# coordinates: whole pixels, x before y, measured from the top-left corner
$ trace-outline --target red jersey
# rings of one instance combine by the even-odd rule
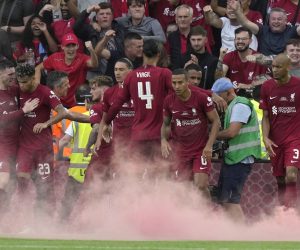
[[[52,29],[53,29],[54,35],[57,40],[60,45],[62,41],[62,37],[66,34],[70,33],[74,33],[73,28],[73,27],[75,23],[75,19],[73,18],[68,19],[70,20],[62,20],[64,19],[54,21],[51,25]],[[78,40],[79,44],[79,48],[78,51],[84,53],[84,47],[83,43],[79,38]]]
[[[246,15],[247,19],[259,25],[263,25],[263,21],[262,14],[258,11],[251,10],[249,9],[248,13]]]
[[[103,105],[102,103],[98,103],[93,105],[92,106],[90,110],[90,123],[93,124],[100,123],[103,115]],[[101,149],[106,148],[112,145],[110,144],[112,143],[107,143],[103,140],[102,139],[101,145],[99,150],[103,150]]]
[[[274,141],[277,145],[288,144],[296,140],[299,140],[300,136],[300,79],[296,77],[292,76],[289,82],[281,86],[277,84],[275,80],[271,79],[267,81],[262,85],[261,89],[261,93],[260,108],[268,111],[269,115],[270,127],[270,139]]]
[[[76,106],[75,93],[79,85],[84,84],[88,68],[87,65],[87,61],[91,58],[86,55],[78,52],[72,63],[68,66],[65,62],[65,57],[64,52],[57,52],[48,57],[43,63],[45,70],[51,71],[55,70],[62,71],[68,73],[70,87],[68,90],[67,96],[60,99],[63,105],[69,108],[75,106]]]
[[[119,112],[116,116],[113,122],[113,138],[117,137],[119,140],[119,138],[126,139],[130,138],[131,132],[131,128],[133,123],[134,115],[134,111],[133,104],[131,101],[123,104]],[[116,84],[104,92],[103,103],[103,111],[107,113],[110,107],[111,107],[118,97],[118,93],[121,89],[118,84]]]
[[[259,64],[246,61],[247,62],[242,62],[238,54],[237,50],[230,52],[226,54],[224,58],[223,63],[228,66],[228,71],[226,75],[226,77],[230,78],[233,83],[238,83],[251,84],[252,80],[254,80],[255,76],[257,76],[261,74],[265,74],[267,73],[267,69],[266,67]],[[252,55],[253,54],[257,53],[254,51],[252,51]]]
[[[125,80],[123,89],[118,93],[118,97],[111,108],[110,108],[105,122],[109,124],[119,111],[121,108],[123,103],[133,100],[135,114],[132,127],[132,140],[140,141],[141,140],[152,140],[160,138],[160,130],[163,120],[163,102],[165,97],[172,88],[171,83],[171,78],[172,74],[170,70],[166,68],[162,68],[154,66],[146,65],[131,71],[127,76]]]
[[[13,87],[7,90],[0,90],[0,146],[9,145],[13,145],[17,146],[18,141],[19,137],[20,126],[20,121],[23,117],[24,114],[22,110],[18,110],[18,103],[17,99],[18,93],[18,87]]]
[[[200,152],[205,146],[207,142],[209,136],[208,127],[208,119],[206,113],[211,111],[214,109],[214,105],[212,99],[206,95],[194,89],[191,89],[191,96],[187,101],[183,101],[178,98],[175,93],[173,93],[167,96],[164,102],[164,115],[172,118],[172,135],[174,139],[178,144],[178,148],[180,156],[184,156],[193,157],[198,156]]]
[[[294,20],[297,8],[297,4],[295,4],[290,0],[280,0],[278,1],[272,5],[273,9],[274,7],[278,7],[284,9],[287,13],[287,21],[290,23],[292,23]],[[297,16],[295,25],[299,25],[300,23],[300,13],[298,13],[298,16]]]
[[[21,125],[20,138],[19,143],[21,147],[34,150],[39,149],[42,147],[52,146],[52,135],[51,126],[47,128],[42,130],[41,133],[37,134],[33,132],[33,127],[38,123],[43,123],[49,120],[51,111],[51,109],[55,109],[61,103],[58,97],[54,93],[54,92],[47,87],[43,85],[39,84],[35,90],[31,93],[20,92],[20,102],[22,107],[27,100],[38,98],[39,100],[39,104],[37,108],[31,112],[24,115]]]
[[[169,24],[175,23],[175,10],[177,6],[172,5],[168,0],[161,0],[158,2],[154,2],[150,7],[150,16],[158,20],[162,27],[165,32]]]

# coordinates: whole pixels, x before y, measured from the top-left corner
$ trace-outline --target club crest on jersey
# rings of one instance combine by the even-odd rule
[[[254,72],[252,71],[253,72],[249,72],[248,79],[248,80],[252,80],[253,78],[253,76]]]
[[[49,97],[50,99],[55,98],[57,98],[58,100],[58,98],[52,90],[50,92],[51,95]]]
[[[192,108],[192,112],[193,116],[196,116],[197,114],[197,112],[195,108]]]
[[[295,102],[295,93],[292,93],[290,96],[290,102]]]

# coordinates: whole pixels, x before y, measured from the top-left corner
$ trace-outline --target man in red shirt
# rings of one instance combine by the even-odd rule
[[[66,97],[61,98],[62,103],[65,107],[70,108],[76,106],[75,93],[78,87],[85,82],[88,68],[98,67],[98,61],[97,56],[94,50],[90,41],[86,42],[85,45],[89,52],[90,52],[90,56],[83,54],[77,52],[79,46],[77,37],[74,34],[70,33],[64,36],[62,40],[62,46],[63,52],[59,52],[55,53],[50,56],[42,63],[37,66],[36,71],[36,81],[39,82],[41,78],[41,70],[54,71],[52,70],[63,71],[68,73],[69,82],[70,86]]]
[[[104,122],[103,135],[108,142],[110,138],[108,131],[108,126],[118,113],[124,103],[133,100],[135,114],[131,131],[131,139],[133,142],[134,153],[142,158],[151,159],[159,153],[160,135],[160,130],[163,120],[163,102],[165,97],[172,88],[171,85],[171,73],[169,69],[165,68],[161,68],[156,66],[160,56],[160,52],[162,48],[162,44],[156,40],[151,39],[144,41],[143,52],[143,66],[136,69],[130,72],[125,79],[122,91],[118,92],[118,97],[111,107],[108,109],[107,117]]]
[[[272,64],[273,78],[265,82],[261,88],[261,93],[260,108],[263,109],[262,129],[265,146],[269,154],[273,168],[273,175],[277,178],[279,203],[288,207],[295,207],[297,202],[297,190],[296,185],[298,170],[300,166],[300,133],[299,129],[300,123],[300,118],[299,114],[300,106],[300,88],[299,79],[289,74],[290,60],[285,54],[280,54],[274,58]]]
[[[0,128],[0,153],[1,157],[0,164],[0,213],[3,214],[8,206],[9,199],[12,191],[10,187],[14,181],[12,177],[15,175],[15,165],[18,143],[19,139],[20,123],[25,114],[30,112],[36,108],[39,102],[39,99],[29,100],[19,110],[18,89],[14,84],[15,82],[15,69],[13,63],[5,59],[0,61]]]
[[[175,92],[167,96],[164,102],[164,121],[161,130],[161,149],[163,157],[168,158],[172,150],[168,141],[170,129],[176,145],[175,150],[178,164],[171,169],[179,180],[188,180],[193,179],[195,185],[201,190],[205,197],[209,197],[208,186],[208,176],[210,172],[212,152],[212,147],[219,129],[220,125],[219,117],[214,107],[212,99],[189,84],[187,76],[187,72],[183,69],[173,70],[172,81],[173,88]],[[208,131],[208,122],[212,123],[211,132]]]
[[[267,71],[266,67],[256,63],[250,62],[247,60],[247,56],[257,53],[250,48],[249,48],[251,41],[252,33],[248,28],[240,27],[235,30],[235,39],[234,41],[236,50],[230,52],[226,54],[226,49],[221,48],[218,66],[217,64],[216,75],[218,77],[228,77],[238,89],[248,89],[253,87],[252,83],[260,76],[266,76]]]
[[[50,125],[39,133],[34,133],[34,128],[37,123],[42,123],[48,120],[50,116],[51,109],[53,109],[58,113],[57,116],[64,117],[66,112],[59,99],[49,88],[43,85],[36,83],[34,76],[36,70],[31,65],[26,64],[24,65],[18,65],[16,68],[17,79],[20,87],[20,105],[23,106],[27,100],[38,98],[39,102],[38,106],[32,111],[26,114],[21,123],[21,128],[19,138],[19,146],[17,154],[17,166],[18,188],[19,194],[24,196],[23,198],[25,199],[29,186],[30,178],[32,178],[36,186],[36,192],[37,208],[46,215],[51,215],[54,211],[54,202],[55,202],[53,182],[53,157],[52,134]]]

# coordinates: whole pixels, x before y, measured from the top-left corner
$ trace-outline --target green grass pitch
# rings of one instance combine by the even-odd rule
[[[0,241],[0,249],[7,250],[66,250],[96,250],[100,249],[109,250],[300,250],[300,242],[264,242],[218,241],[115,241],[67,240],[46,240],[24,239],[2,238]]]

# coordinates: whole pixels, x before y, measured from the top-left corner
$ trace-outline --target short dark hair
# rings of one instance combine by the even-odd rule
[[[189,36],[190,37],[193,35],[200,35],[205,37],[207,36],[207,32],[202,26],[198,25],[193,27],[192,27],[190,31]]]
[[[300,46],[300,39],[294,38],[290,39],[289,39],[286,44],[286,48],[288,45]]]
[[[13,68],[14,66],[14,64],[9,60],[5,58],[1,58],[0,63],[0,71],[3,71],[8,68]]]
[[[107,86],[109,87],[113,86],[113,79],[111,77],[104,75],[99,75],[101,76],[97,76],[89,80],[89,85],[91,86],[95,84],[99,87],[103,86]]]
[[[145,6],[145,0],[127,0],[127,7],[129,8],[133,3],[134,2],[137,4],[141,4]]]
[[[240,33],[243,32],[247,32],[249,34],[249,38],[253,37],[252,36],[252,34],[251,30],[248,29],[244,27],[240,27],[238,28],[234,31],[235,35],[235,36]]]
[[[111,4],[107,2],[102,2],[98,4],[101,10],[102,9],[111,9],[112,13],[114,12]]]
[[[191,63],[193,64],[189,64],[184,68],[188,73],[189,70],[193,70],[201,72],[202,71],[201,67],[197,64]]]
[[[178,68],[172,71],[172,75],[184,75],[186,80],[187,78],[188,80],[187,71],[184,69],[182,68]]]
[[[116,61],[116,63],[119,62],[126,64],[126,65],[128,68],[129,69],[133,69],[134,67],[131,61],[127,58],[123,57],[124,58],[121,58]]]
[[[129,32],[125,34],[124,39],[124,44],[126,41],[133,40],[141,40],[143,39],[141,35],[135,32]]]
[[[143,53],[146,57],[151,58],[155,57],[155,56],[161,52],[163,45],[162,47],[162,43],[157,40],[153,39],[149,39],[149,40],[144,41],[143,48]]]
[[[49,88],[53,90],[55,86],[57,86],[61,85],[61,80],[66,77],[68,77],[68,74],[66,72],[60,71],[52,71],[48,73],[46,83]]]
[[[19,77],[30,76],[34,76],[35,74],[35,67],[29,64],[18,64],[15,70],[17,76]]]

